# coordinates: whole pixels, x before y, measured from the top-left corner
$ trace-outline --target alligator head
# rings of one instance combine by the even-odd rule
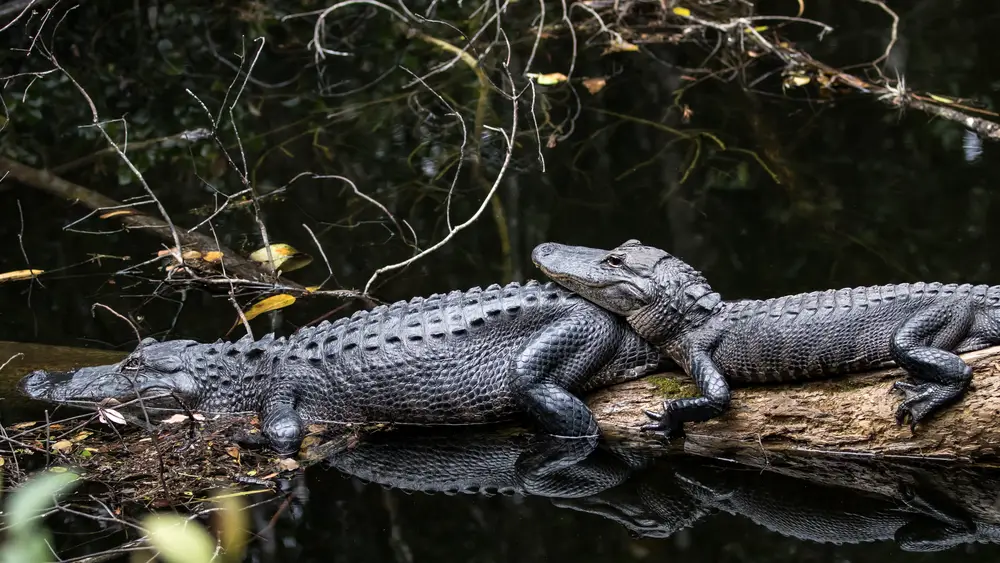
[[[702,275],[688,264],[661,249],[641,244],[638,240],[630,240],[611,250],[606,250],[553,243],[541,243],[532,252],[532,260],[551,279],[607,310],[626,317],[639,334],[654,344],[662,344],[681,332],[704,321],[721,301],[721,297],[713,291]]]
[[[246,342],[201,344],[191,340],[174,340],[161,342],[148,338],[142,341],[138,348],[122,361],[114,364],[80,368],[69,372],[35,371],[24,377],[19,384],[20,390],[30,398],[89,407],[111,398],[119,403],[127,403],[141,397],[147,407],[177,407],[179,401],[189,408],[203,410],[221,410],[229,412],[244,409],[248,388],[261,378],[252,376],[260,371],[251,370],[251,385],[247,384],[242,374],[248,366],[246,360]]]

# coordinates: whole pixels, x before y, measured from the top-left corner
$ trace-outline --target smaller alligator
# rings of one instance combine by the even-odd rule
[[[656,423],[643,426],[647,430],[660,430],[669,438],[683,433],[683,422],[705,421],[724,413],[730,402],[729,382],[760,383],[806,380],[868,370],[894,364],[904,368],[914,381],[894,383],[893,389],[905,395],[896,412],[897,425],[909,420],[912,428],[946,404],[960,400],[970,383],[973,370],[957,355],[1000,343],[1000,286],[923,283],[887,285],[812,292],[765,300],[723,301],[696,269],[665,251],[630,240],[611,251],[552,243],[539,244],[531,254],[535,263],[548,277],[607,309],[626,317],[633,328],[692,376],[702,396],[666,401],[662,413],[646,412]]]
[[[298,452],[307,422],[467,425],[495,423],[526,414],[549,434],[574,437],[598,435],[598,425],[589,409],[575,394],[646,375],[669,364],[654,347],[642,339],[619,317],[553,283],[530,282],[440,294],[395,303],[298,331],[287,339],[270,334],[257,341],[247,337],[235,342],[200,343],[190,340],[163,341],[147,339],[123,362],[64,373],[36,371],[21,380],[21,390],[32,398],[88,405],[110,398],[124,403],[142,395],[146,405],[159,408],[180,402],[189,409],[209,413],[260,412],[264,441],[283,456]]]

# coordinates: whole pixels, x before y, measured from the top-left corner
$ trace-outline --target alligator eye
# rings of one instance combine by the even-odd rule
[[[614,268],[620,268],[624,264],[623,260],[619,257],[614,255],[609,255],[611,256],[606,257],[604,261],[608,265]]]
[[[122,369],[128,371],[137,371],[141,365],[141,361],[139,357],[135,356],[130,356],[124,361],[122,365]]]

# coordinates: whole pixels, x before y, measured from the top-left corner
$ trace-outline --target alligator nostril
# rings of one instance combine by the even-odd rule
[[[547,256],[552,253],[554,246],[552,243],[542,243],[535,248],[533,254],[538,257],[543,257]]]

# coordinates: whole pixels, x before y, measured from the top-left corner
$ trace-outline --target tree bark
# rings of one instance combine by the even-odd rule
[[[733,389],[731,407],[724,415],[706,422],[685,424],[685,437],[675,439],[675,445],[693,453],[717,455],[751,449],[766,452],[807,452],[848,453],[907,458],[924,458],[984,462],[1000,459],[1000,425],[996,422],[1000,407],[1000,346],[962,355],[974,370],[973,382],[963,399],[942,409],[911,432],[909,425],[898,426],[895,422],[895,410],[902,398],[890,390],[893,382],[906,378],[905,372],[898,368],[796,384],[747,386]],[[643,409],[660,412],[664,399],[699,395],[691,379],[684,374],[667,373],[611,387],[591,394],[587,400],[606,435],[644,443],[659,439],[652,433],[640,433],[638,427],[651,421],[643,414]]]

